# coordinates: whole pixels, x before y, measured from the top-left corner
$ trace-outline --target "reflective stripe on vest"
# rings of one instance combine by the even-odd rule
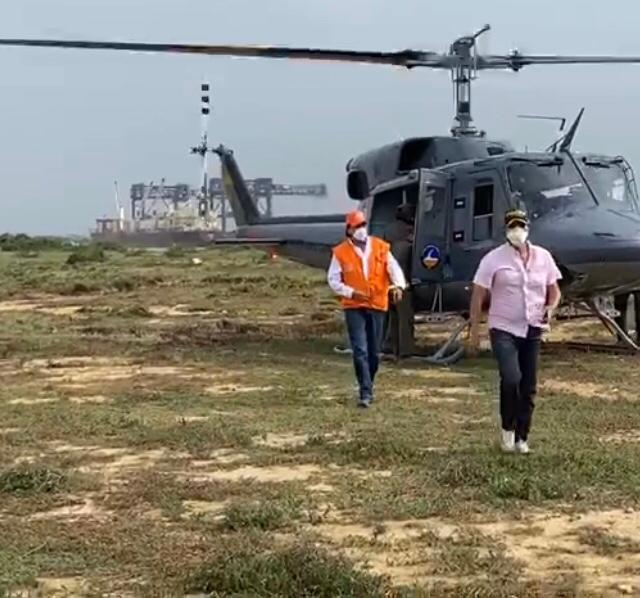
[[[384,311],[388,311],[388,296],[390,285],[390,279],[388,273],[389,244],[376,237],[369,237],[370,251],[368,258],[368,276],[365,277],[362,260],[351,241],[346,240],[333,249],[333,253],[340,265],[343,283],[361,294],[369,296],[367,300],[357,300],[341,297],[342,309],[349,309],[366,308]]]

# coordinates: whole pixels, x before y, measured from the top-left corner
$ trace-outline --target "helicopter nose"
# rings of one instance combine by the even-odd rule
[[[640,225],[631,227],[599,227],[600,230],[581,226],[576,222],[570,227],[565,228],[562,234],[544,235],[547,239],[546,247],[551,251],[563,277],[561,284],[565,296],[580,298],[591,295],[611,293],[617,290],[629,290],[640,289]]]

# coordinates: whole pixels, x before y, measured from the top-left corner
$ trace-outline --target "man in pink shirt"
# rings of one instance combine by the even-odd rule
[[[485,255],[479,265],[474,278],[470,314],[470,351],[476,353],[479,343],[479,327],[484,304],[489,303],[488,325],[493,354],[497,361],[500,375],[500,411],[502,423],[501,439],[503,451],[529,453],[528,439],[536,392],[539,349],[543,329],[547,327],[560,300],[559,280],[561,275],[550,253],[545,249],[527,242],[529,225],[526,213],[513,208],[505,213],[506,242]]]

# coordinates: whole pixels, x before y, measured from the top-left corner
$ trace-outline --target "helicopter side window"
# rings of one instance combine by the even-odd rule
[[[489,184],[482,184],[475,187],[474,192],[473,219],[473,225],[472,229],[473,241],[484,241],[492,238],[493,230],[493,217],[494,207],[493,203],[494,197],[494,186],[492,182]]]
[[[385,238],[389,228],[396,220],[396,214],[398,206],[403,203],[407,203],[414,206],[417,205],[418,195],[418,185],[415,183],[408,186],[399,187],[374,195],[369,222],[369,228],[370,234],[381,238]]]

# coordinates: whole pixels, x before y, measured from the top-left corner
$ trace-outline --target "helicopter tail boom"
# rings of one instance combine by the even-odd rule
[[[234,217],[237,226],[240,227],[259,223],[261,219],[258,209],[251,195],[237,163],[233,155],[233,152],[221,145],[214,151],[220,158],[222,174],[222,178],[225,194],[229,201]]]

